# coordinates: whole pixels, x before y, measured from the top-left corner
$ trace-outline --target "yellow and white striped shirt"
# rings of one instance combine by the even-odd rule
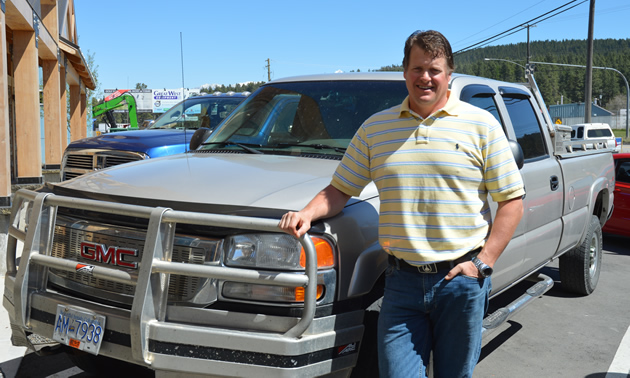
[[[490,230],[491,214],[487,198],[488,192],[497,203],[519,197],[525,194],[521,177],[501,126],[490,113],[454,98],[450,98],[444,107],[425,119],[411,112],[408,98],[399,105],[372,115],[357,131],[333,177],[331,184],[346,194],[357,196],[370,181],[374,181],[379,191],[380,202],[379,239],[382,246],[387,252],[412,264],[456,259],[471,250],[483,246]]]

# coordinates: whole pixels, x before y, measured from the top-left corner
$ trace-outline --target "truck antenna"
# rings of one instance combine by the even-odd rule
[[[186,143],[187,137],[186,123],[185,116],[185,105],[186,97],[184,79],[184,66],[183,43],[183,38],[181,30],[180,32],[180,44],[181,60],[182,82],[182,94],[183,98],[182,109],[182,116],[184,124],[184,144],[186,154],[188,151],[188,144]]]

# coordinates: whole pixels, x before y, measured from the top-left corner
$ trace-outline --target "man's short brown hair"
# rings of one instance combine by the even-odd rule
[[[406,41],[404,51],[403,67],[406,72],[409,63],[411,48],[415,45],[432,55],[434,59],[438,57],[444,57],[451,72],[451,74],[454,70],[454,63],[452,51],[449,41],[440,32],[432,30],[424,31],[418,30],[411,34]]]

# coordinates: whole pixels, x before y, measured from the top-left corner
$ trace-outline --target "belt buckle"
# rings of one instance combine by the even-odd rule
[[[424,264],[416,267],[420,273],[430,274],[434,274],[438,272],[437,265],[434,263],[430,263],[432,264]]]

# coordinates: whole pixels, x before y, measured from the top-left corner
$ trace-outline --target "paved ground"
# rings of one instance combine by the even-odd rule
[[[23,347],[13,347],[10,340],[11,336],[11,332],[8,315],[4,308],[5,307],[0,307],[0,377],[13,378],[16,374],[20,365],[23,356],[27,349]],[[4,275],[0,275],[0,293],[4,293]]]

